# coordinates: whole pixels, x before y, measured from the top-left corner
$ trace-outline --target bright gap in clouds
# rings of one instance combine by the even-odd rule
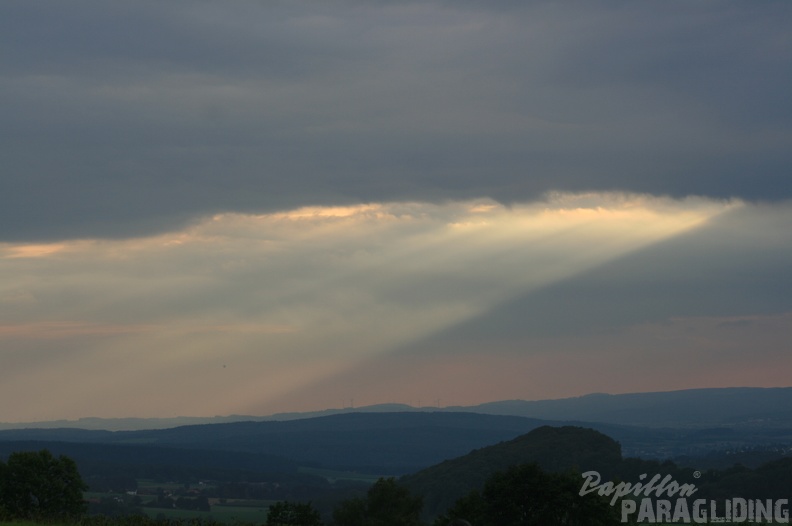
[[[65,241],[50,245],[3,244],[0,250],[0,399],[16,401],[0,417],[7,422],[90,416],[159,416],[252,413],[323,407],[295,407],[287,397],[352,369],[355,365],[477,315],[517,295],[568,278],[630,252],[700,226],[714,216],[742,204],[700,199],[676,200],[624,194],[555,194],[543,201],[506,207],[490,200],[436,204],[414,203],[379,203],[342,207],[312,207],[263,215],[219,214],[202,220],[182,231],[139,239]],[[36,394],[20,399],[19,392]]]

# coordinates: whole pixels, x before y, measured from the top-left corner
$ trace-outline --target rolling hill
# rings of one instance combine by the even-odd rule
[[[547,422],[522,417],[457,413],[352,413],[289,421],[245,422],[184,426],[161,430],[107,432],[64,429],[0,430],[0,447],[3,441],[40,441],[138,447],[218,451],[270,456],[309,466],[381,474],[401,475],[468,452],[473,449],[510,439],[542,425]]]
[[[511,466],[526,463],[537,463],[543,470],[552,472],[597,470],[607,479],[613,476],[622,462],[621,447],[613,439],[595,430],[571,426],[555,427],[543,426],[514,439],[484,448],[472,451],[466,455],[442,462],[413,474],[402,477],[400,481],[413,493],[424,496],[425,512],[430,516],[442,512],[473,489],[479,489],[493,473],[505,470]]]
[[[508,401],[486,404],[465,412],[442,409],[404,410],[406,406],[391,405],[336,412],[331,410],[298,418],[292,413],[284,420],[237,421],[188,425],[162,429],[118,431],[71,428],[23,428],[0,430],[0,455],[9,450],[6,443],[29,444],[28,450],[45,441],[56,451],[69,449],[66,444],[99,444],[117,448],[103,458],[121,459],[151,456],[158,458],[184,459],[183,465],[214,468],[211,462],[202,462],[214,452],[233,453],[228,465],[237,465],[245,455],[251,455],[248,464],[259,470],[283,470],[285,464],[380,475],[403,475],[514,438],[545,425],[590,427],[618,441],[624,456],[659,459],[686,457],[685,464],[718,467],[729,466],[739,459],[751,467],[792,453],[792,424],[784,426],[784,416],[792,410],[792,389],[735,388],[618,395],[593,395],[569,399],[534,402]],[[194,459],[171,453],[177,450],[194,450]],[[79,453],[91,463],[91,448]],[[718,458],[711,456],[714,451],[722,452]],[[643,421],[644,426],[626,425]],[[96,455],[105,450],[96,447]],[[542,415],[543,419],[526,415]]]

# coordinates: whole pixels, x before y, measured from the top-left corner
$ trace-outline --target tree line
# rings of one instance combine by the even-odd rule
[[[47,449],[36,452],[29,451],[12,453],[6,462],[0,461],[0,518],[40,520],[75,519],[84,515],[87,507],[82,494],[87,488],[78,471],[76,464],[71,458],[64,456],[54,457]]]
[[[521,526],[539,524],[546,526],[564,525],[611,526],[619,523],[618,508],[610,505],[608,499],[591,492],[580,496],[581,474],[571,470],[560,472],[544,471],[536,462],[511,466],[491,474],[480,488],[469,491],[429,523],[424,515],[424,498],[393,478],[382,478],[372,485],[363,496],[346,499],[335,505],[330,515],[324,517],[310,502],[280,501],[270,507],[266,526],[428,526],[470,525],[475,526]],[[88,489],[72,459],[63,455],[55,457],[48,450],[13,452],[5,462],[0,461],[0,520],[19,520],[80,522],[84,526],[95,526],[96,517],[87,517],[87,506],[82,493]],[[746,498],[786,498],[792,479],[792,459],[782,459],[753,470],[739,466],[723,471],[705,471],[697,481],[701,497],[715,498],[739,495]],[[217,524],[211,521],[159,522],[138,516],[135,526],[191,526]],[[648,464],[633,459],[625,464],[643,472]],[[668,462],[654,467],[673,472],[679,468]],[[122,518],[113,525],[122,526],[126,519]]]
[[[526,464],[492,476],[481,492],[474,491],[456,503],[449,512],[434,521],[434,526],[444,526],[464,520],[476,526],[515,526],[527,524],[560,525],[615,525],[611,507],[597,496],[580,497],[577,493],[578,481],[572,474],[564,475],[543,472],[536,464]],[[73,460],[63,455],[55,457],[47,450],[12,453],[6,462],[0,462],[0,520],[71,521],[83,520],[83,524],[91,524],[97,520],[85,520],[87,508],[82,494],[87,488]],[[425,526],[421,518],[423,498],[412,494],[393,478],[381,478],[369,488],[365,496],[342,501],[333,511],[331,525],[336,526]],[[325,524],[319,512],[309,503],[280,501],[270,508],[266,526],[321,526]],[[138,517],[136,524],[150,521]]]

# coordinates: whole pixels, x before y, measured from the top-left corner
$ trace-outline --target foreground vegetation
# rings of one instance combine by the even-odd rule
[[[189,478],[140,478],[100,463],[89,470],[90,491],[70,457],[52,455],[47,450],[11,453],[6,464],[0,460],[0,525],[27,526],[43,523],[58,526],[211,526],[219,525],[314,526],[447,526],[463,518],[474,526],[574,525],[605,526],[620,524],[619,505],[594,492],[581,496],[581,467],[601,473],[603,481],[637,481],[642,474],[661,474],[681,482],[695,482],[697,497],[711,499],[735,497],[785,499],[792,480],[792,458],[780,459],[755,469],[735,466],[727,470],[694,471],[671,463],[622,458],[619,445],[609,437],[589,429],[568,426],[539,428],[519,438],[483,448],[398,479],[310,467],[295,473],[271,473],[219,480],[205,479],[201,466],[192,466],[187,475],[166,464],[157,469]]]
[[[76,522],[48,522],[43,526],[222,526],[224,524],[202,519],[193,519],[187,520],[183,519],[173,520],[154,519],[129,516],[131,517],[110,518],[99,516],[88,517]],[[0,521],[0,526],[42,526],[42,522],[28,521]],[[717,522],[721,526],[737,526],[737,524],[743,525],[746,523],[731,523]],[[677,526],[677,524],[671,523],[657,523],[652,526]],[[255,523],[243,523],[237,523],[237,526],[254,526]],[[284,526],[290,526],[286,522]],[[471,526],[479,526],[475,524]]]
[[[456,519],[470,517],[477,526],[518,526],[524,524],[526,516],[544,525],[564,524],[570,526],[610,526],[618,523],[615,511],[604,499],[595,495],[578,496],[578,479],[571,474],[565,475],[546,473],[534,464],[526,464],[495,475],[488,480],[481,493],[475,490],[455,504],[447,516],[441,516],[434,521],[435,526],[445,526]],[[46,449],[36,452],[18,452],[11,455],[7,464],[0,462],[0,519],[21,521],[13,524],[18,526],[32,522],[86,526],[213,526],[221,523],[213,519],[169,517],[163,513],[155,518],[136,513],[121,516],[87,515],[88,507],[82,492],[87,489],[73,461],[64,456],[54,457]],[[333,509],[331,524],[338,526],[422,526],[423,498],[412,494],[393,478],[381,478],[368,489],[366,496],[345,500]],[[325,522],[319,512],[309,503],[279,501],[268,506],[264,524],[268,526],[323,526]],[[206,497],[191,499],[194,503],[205,504],[205,511],[211,510]],[[162,489],[159,498],[170,506],[178,502],[167,498]]]
[[[603,498],[592,495],[582,497],[577,494],[577,481],[573,476],[543,473],[535,464],[525,464],[491,478],[481,493],[474,491],[457,503],[447,516],[441,516],[434,521],[434,526],[447,526],[457,519],[469,517],[476,526],[519,526],[526,524],[581,526],[609,526],[619,524],[615,511]],[[333,512],[330,524],[336,526],[425,526],[420,517],[423,506],[422,497],[413,495],[393,478],[381,479],[371,486],[365,497],[345,500]],[[113,517],[103,515],[63,518],[62,514],[46,515],[39,512],[36,516],[20,517],[27,520],[7,523],[13,526],[26,526],[39,522],[68,526],[218,526],[222,524],[212,519],[152,517],[141,515]],[[322,526],[326,524],[317,510],[309,503],[278,502],[270,506],[265,522],[266,526]]]

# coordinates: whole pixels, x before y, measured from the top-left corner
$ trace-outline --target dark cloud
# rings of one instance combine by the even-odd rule
[[[506,202],[533,199],[550,190],[613,190],[771,200],[792,196],[788,167],[792,166],[791,37],[792,5],[776,2],[690,4],[683,2],[631,3],[399,2],[138,2],[130,3],[17,1],[0,5],[0,129],[3,172],[0,182],[0,240],[131,236],[174,228],[201,215],[221,211],[266,211],[306,205],[388,200],[427,200],[490,197]]]

